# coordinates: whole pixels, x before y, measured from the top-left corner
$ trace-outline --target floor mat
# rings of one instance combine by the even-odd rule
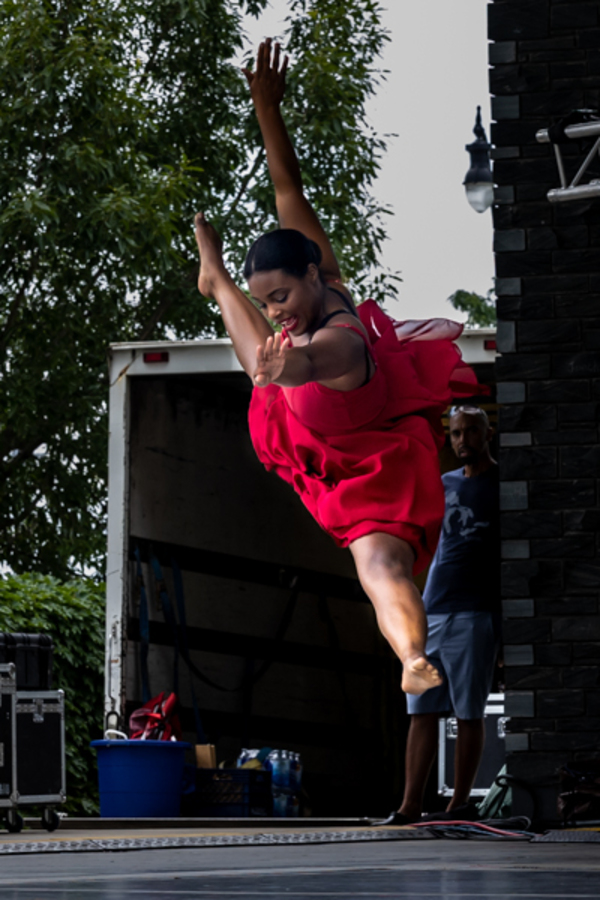
[[[239,835],[214,835],[171,838],[125,839],[121,838],[107,839],[28,841],[0,843],[0,855],[117,851],[232,846],[314,844],[414,840],[425,840],[435,838],[423,829],[396,829],[392,831],[376,831],[372,830],[337,832],[308,832],[298,833]]]
[[[536,835],[531,842],[569,843],[600,843],[600,833],[595,831],[579,830],[572,831],[566,830],[564,831],[550,831],[541,835]]]

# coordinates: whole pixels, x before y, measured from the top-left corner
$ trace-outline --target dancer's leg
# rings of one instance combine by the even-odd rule
[[[405,778],[405,787],[403,800],[399,812],[412,819],[417,820],[421,816],[425,789],[436,754],[438,739],[438,713],[412,714],[406,749]]]
[[[374,533],[358,539],[350,544],[360,582],[374,606],[380,630],[402,662],[403,666],[402,688],[406,693],[419,694],[441,683],[441,676],[425,657],[425,647],[427,632],[427,623],[421,596],[412,579],[414,555],[409,543],[391,535],[380,533]]]
[[[198,286],[202,295],[217,300],[227,332],[232,340],[237,357],[247,374],[252,378],[257,366],[257,345],[264,345],[264,342],[275,333],[265,318],[236,285],[224,266],[221,250],[221,241],[213,226],[205,220],[202,214],[196,216],[196,237],[201,263]]]

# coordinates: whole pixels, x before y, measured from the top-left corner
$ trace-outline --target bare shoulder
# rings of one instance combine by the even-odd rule
[[[336,336],[349,335],[354,337],[354,328],[364,331],[361,321],[349,311],[347,312],[340,310],[331,321],[321,327],[313,334],[312,341],[319,340],[330,340]]]
[[[311,344],[340,348],[345,347],[354,354],[357,350],[363,353],[365,340],[368,336],[364,327],[359,319],[349,312],[341,312],[331,321],[321,328],[313,336]]]

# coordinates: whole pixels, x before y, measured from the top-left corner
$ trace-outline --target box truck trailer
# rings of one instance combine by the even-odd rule
[[[110,347],[108,552],[107,583],[105,711],[110,723],[126,728],[129,713],[142,704],[143,695],[176,690],[185,739],[215,743],[219,760],[234,761],[242,747],[286,748],[300,753],[304,764],[307,808],[317,815],[355,815],[389,811],[401,788],[406,719],[399,664],[378,632],[372,608],[359,586],[349,551],[341,549],[317,526],[292,490],[257,462],[248,434],[247,411],[252,387],[227,339],[116,344]],[[460,340],[464,357],[488,375],[494,360],[493,330],[467,331]]]

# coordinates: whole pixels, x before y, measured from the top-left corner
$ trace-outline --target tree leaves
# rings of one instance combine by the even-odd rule
[[[52,577],[31,574],[0,578],[0,632],[46,634],[52,636],[54,647],[53,686],[65,690],[65,709],[68,812],[91,814],[98,812],[98,792],[95,755],[88,742],[102,736],[103,706],[104,632],[104,586],[83,579],[64,584]]]
[[[276,226],[273,194],[245,81],[232,59],[244,49],[242,13],[259,14],[268,0],[30,0],[0,0],[0,376],[0,556],[11,569],[45,571],[59,576],[102,569],[105,543],[107,346],[110,342],[164,337],[167,331],[183,338],[223,334],[223,325],[213,305],[198,295],[196,251],[191,227],[195,211],[202,208],[223,232],[228,262],[239,274],[248,244],[262,231]],[[385,233],[381,209],[369,194],[385,145],[368,127],[364,104],[383,74],[375,67],[385,36],[379,21],[378,3],[366,0],[290,0],[286,42],[293,59],[285,114],[300,154],[308,193],[331,236],[345,274],[359,299],[372,290],[379,297],[394,290],[393,277],[371,277]]]
[[[496,325],[496,306],[495,289],[491,288],[485,296],[480,295],[475,292],[470,292],[460,289],[453,293],[448,299],[454,308],[467,313],[468,317],[466,322],[467,326],[476,327],[492,327]]]

